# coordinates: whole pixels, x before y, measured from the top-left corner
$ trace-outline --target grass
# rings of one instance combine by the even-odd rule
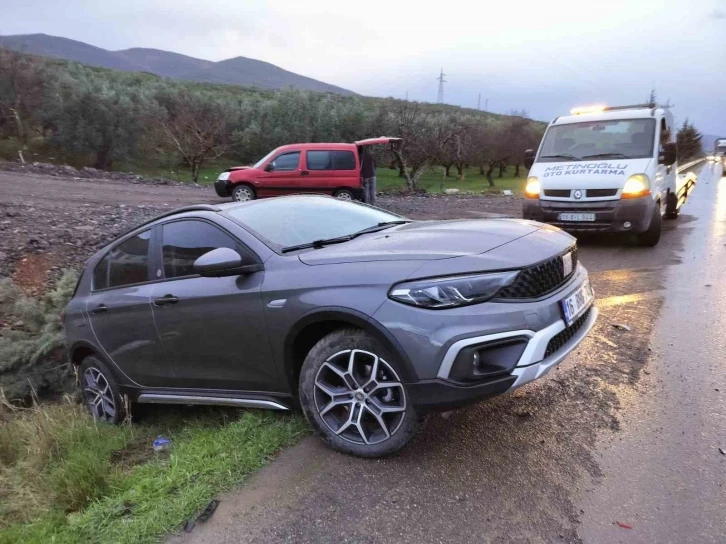
[[[81,406],[67,402],[25,409],[0,424],[0,542],[57,542],[109,542],[120,543],[153,542],[202,510],[215,495],[239,484],[247,475],[263,466],[280,448],[293,442],[307,431],[300,416],[217,408],[154,407],[144,423],[111,426],[95,422]],[[171,438],[173,447],[167,452],[153,453],[152,442],[159,433]]]
[[[490,187],[486,176],[479,174],[478,168],[470,168],[464,171],[464,179],[457,181],[454,168],[452,168],[450,176],[446,179],[443,167],[436,167],[425,172],[419,180],[419,187],[430,193],[442,193],[445,189],[456,188],[462,193],[470,192],[478,194],[496,192],[498,193],[505,189],[511,190],[515,193],[523,193],[526,182],[526,170],[521,167],[519,179],[514,177],[514,167],[510,166],[507,169],[503,178],[498,178],[498,169],[495,170],[494,178],[495,188]],[[386,168],[377,168],[377,189],[382,192],[396,192],[406,189],[405,179],[399,177],[397,170]]]

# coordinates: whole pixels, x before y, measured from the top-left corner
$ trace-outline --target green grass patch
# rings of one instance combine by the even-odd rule
[[[202,510],[211,498],[243,481],[247,475],[263,466],[281,448],[292,443],[305,433],[307,428],[301,416],[208,407],[153,407],[140,424],[113,426],[95,422],[81,406],[65,402],[35,408],[11,415],[0,428],[0,542],[56,543],[87,542],[153,542]],[[153,453],[152,442],[159,433],[172,439],[172,447],[166,452]]]
[[[520,168],[520,178],[514,178],[515,168],[511,165],[506,171],[503,178],[498,178],[499,170],[495,169],[494,178],[495,187],[490,186],[485,175],[481,175],[478,168],[470,168],[465,170],[463,180],[457,180],[455,167],[451,169],[449,177],[445,177],[445,170],[441,167],[435,167],[426,171],[419,180],[419,187],[430,193],[442,193],[446,189],[456,188],[462,193],[470,192],[478,194],[485,193],[499,193],[506,188],[517,194],[523,193],[526,182],[526,169]],[[398,175],[398,170],[387,168],[377,168],[377,189],[382,192],[398,192],[406,189],[406,181]]]

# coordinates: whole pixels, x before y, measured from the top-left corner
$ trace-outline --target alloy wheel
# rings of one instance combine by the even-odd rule
[[[370,445],[382,442],[390,438],[399,428],[404,419],[406,410],[406,397],[405,390],[394,370],[387,362],[371,352],[354,349],[339,352],[331,356],[318,370],[315,380],[315,404],[319,415],[325,424],[335,435],[354,443]]]
[[[90,367],[85,370],[83,378],[84,382],[84,394],[87,405],[93,416],[107,422],[114,422],[116,415],[116,409],[113,392],[108,381],[101,371],[94,367]]]
[[[342,191],[336,195],[336,198],[347,201],[351,201],[353,200],[352,196],[349,192],[345,191]]]
[[[252,190],[247,187],[242,187],[234,191],[234,200],[240,202],[244,202],[252,200]]]

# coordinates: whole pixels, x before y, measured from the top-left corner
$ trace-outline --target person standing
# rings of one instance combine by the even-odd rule
[[[375,203],[376,191],[376,162],[372,154],[368,148],[364,148],[361,166],[361,175],[363,183],[364,195],[364,201],[369,204],[374,205]]]

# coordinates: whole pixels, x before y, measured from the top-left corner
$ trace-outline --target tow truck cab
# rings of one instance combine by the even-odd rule
[[[668,109],[659,107],[633,106],[613,107],[598,106],[572,110],[571,115],[556,118],[549,125],[536,153],[532,150],[525,151],[525,165],[530,168],[523,207],[524,218],[552,224],[571,232],[635,233],[641,245],[654,245],[659,241],[662,216],[675,218],[693,183],[693,176],[679,178],[677,171],[677,154],[673,116]]]

